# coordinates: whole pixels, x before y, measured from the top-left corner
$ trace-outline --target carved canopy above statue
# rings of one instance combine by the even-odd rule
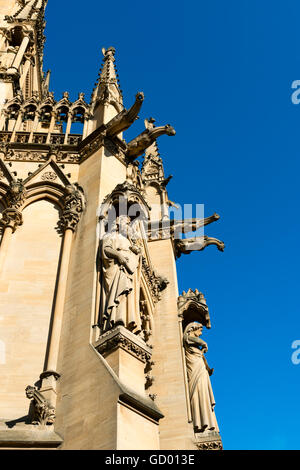
[[[183,292],[178,298],[178,315],[182,317],[183,319],[182,325],[184,330],[187,325],[192,322],[198,322],[207,327],[207,328],[211,328],[211,325],[209,311],[203,294],[197,290],[193,291],[190,288],[187,293]]]

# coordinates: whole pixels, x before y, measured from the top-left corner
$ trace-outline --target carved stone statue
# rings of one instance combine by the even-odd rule
[[[219,432],[219,430],[214,411],[215,401],[209,377],[214,370],[209,368],[204,353],[208,351],[207,344],[200,338],[203,327],[201,323],[194,322],[187,325],[184,332],[183,340],[184,344],[187,370],[189,389],[194,430],[197,434],[206,430]]]
[[[140,333],[142,329],[139,307],[140,277],[142,256],[140,249],[136,243],[134,230],[130,223],[130,218],[124,215],[117,218],[109,232],[105,234],[101,242],[101,250],[100,275],[101,291],[99,321],[99,325],[102,332],[107,331],[117,325],[122,325],[136,334]]]

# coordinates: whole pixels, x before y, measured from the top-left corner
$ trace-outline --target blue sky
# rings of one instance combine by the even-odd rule
[[[77,98],[77,93],[83,91],[89,99],[102,60],[101,47],[115,46],[117,50],[116,59],[126,108],[132,105],[136,91],[145,91],[145,100],[139,119],[124,136],[128,141],[142,131],[144,118],[154,116],[157,125],[169,123],[176,127],[176,137],[162,137],[159,141],[160,153],[164,160],[166,174],[174,176],[168,187],[170,199],[181,204],[205,203],[205,217],[217,211],[222,218],[206,228],[206,234],[224,240],[226,248],[223,254],[212,245],[202,252],[182,256],[177,262],[180,291],[197,288],[205,294],[211,312],[212,328],[203,335],[209,346],[207,357],[209,363],[215,370],[212,380],[216,401],[216,410],[225,449],[300,449],[300,405],[299,400],[300,366],[292,363],[292,342],[300,338],[299,279],[299,225],[300,105],[293,105],[291,83],[300,78],[300,3],[296,0],[234,0],[137,2],[63,1],[49,0],[47,11],[46,41],[44,68],[52,70],[51,87],[57,100],[68,89],[71,99]]]

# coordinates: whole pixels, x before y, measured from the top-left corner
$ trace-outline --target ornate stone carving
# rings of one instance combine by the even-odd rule
[[[178,309],[178,316],[183,317],[183,329],[189,323],[193,321],[198,321],[209,329],[211,326],[209,311],[206,302],[204,295],[196,289],[195,291],[189,289],[187,293],[183,291],[183,292],[178,298],[178,303],[177,301]]]
[[[25,200],[26,196],[26,192],[23,181],[19,178],[16,182],[15,180],[10,183],[10,186],[6,196],[7,199],[9,204],[9,207],[13,209],[19,209],[23,204]]]
[[[122,326],[118,326],[107,332],[101,335],[95,346],[97,350],[100,354],[104,355],[118,348],[121,348],[146,364],[151,358],[151,350],[140,337],[137,336],[130,332]]]
[[[158,155],[153,154],[149,154],[145,156],[142,166],[142,176],[143,180],[147,183],[149,183],[154,181],[160,184],[164,181],[164,172],[162,160]]]
[[[26,397],[31,400],[32,424],[39,425],[52,425],[55,420],[55,409],[43,395],[38,391],[36,387],[27,386],[25,391],[26,393]]]
[[[49,155],[55,155],[57,162],[68,163],[79,163],[81,158],[79,154],[58,151],[58,150],[55,146],[51,146],[50,150],[47,152],[25,151],[15,151],[11,149],[5,154],[5,161],[17,161],[43,162],[47,161],[49,159]],[[5,152],[5,148],[3,151]]]
[[[148,373],[147,375],[146,373],[145,379],[146,377],[145,388],[146,390],[152,386],[152,385],[155,381],[155,377]]]
[[[215,441],[201,442],[197,442],[195,443],[197,447],[198,450],[223,450],[222,440],[217,440]]]
[[[16,152],[11,149],[10,150],[5,156],[5,160],[10,161],[22,161],[43,162],[48,160],[48,154],[46,153],[34,152],[28,151]]]
[[[114,205],[118,204],[122,214],[127,213],[129,204],[137,204],[136,208],[139,208],[139,211],[144,219],[148,218],[150,207],[145,200],[139,189],[135,185],[127,180],[121,184],[118,184],[113,191],[104,198],[102,205],[101,212],[101,216],[105,217],[110,207]],[[134,214],[131,215],[134,216]]]
[[[83,190],[77,183],[66,185],[65,192],[64,201],[64,207],[62,215],[59,220],[58,225],[59,229],[63,231],[69,229],[75,231],[81,215],[85,208],[85,204],[86,204]]]
[[[2,212],[2,216],[0,220],[0,224],[5,227],[11,227],[13,232],[15,232],[16,228],[23,223],[22,214],[18,210],[11,208],[7,208]]]
[[[149,265],[145,257],[143,257],[142,260],[142,272],[152,295],[154,302],[158,302],[159,301],[161,297],[160,293],[166,288],[169,283],[169,281],[165,278],[156,274],[153,270]]]
[[[41,177],[42,180],[47,181],[53,181],[57,179],[57,176],[55,172],[49,171],[47,172],[45,172]]]
[[[190,398],[194,432],[201,435],[205,431],[212,431],[219,432],[219,430],[214,410],[215,402],[209,376],[213,373],[213,369],[210,369],[206,361],[204,354],[208,350],[207,345],[200,337],[202,333],[203,326],[200,323],[194,322],[189,324],[185,329],[183,337],[183,341],[185,352],[188,380]]]

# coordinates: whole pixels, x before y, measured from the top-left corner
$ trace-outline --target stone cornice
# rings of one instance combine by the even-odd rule
[[[152,350],[146,344],[142,339],[132,333],[122,326],[117,326],[117,327],[101,335],[97,342],[93,345],[100,354],[105,355],[119,348],[124,350],[144,363],[145,363],[151,359]]]
[[[73,150],[71,151],[57,151],[52,149],[52,147],[38,149],[36,148],[29,150],[27,143],[26,146],[26,150],[24,149],[24,145],[16,147],[15,144],[10,144],[10,148],[6,152],[4,156],[5,161],[35,162],[41,163],[42,162],[47,162],[49,159],[49,154],[55,152],[56,156],[56,162],[60,163],[71,164],[75,164],[80,163],[80,155]]]
[[[199,434],[195,434],[196,438],[194,442],[198,450],[223,450],[223,446],[220,434],[217,432],[210,432],[206,433],[204,432],[202,436],[199,432]]]

